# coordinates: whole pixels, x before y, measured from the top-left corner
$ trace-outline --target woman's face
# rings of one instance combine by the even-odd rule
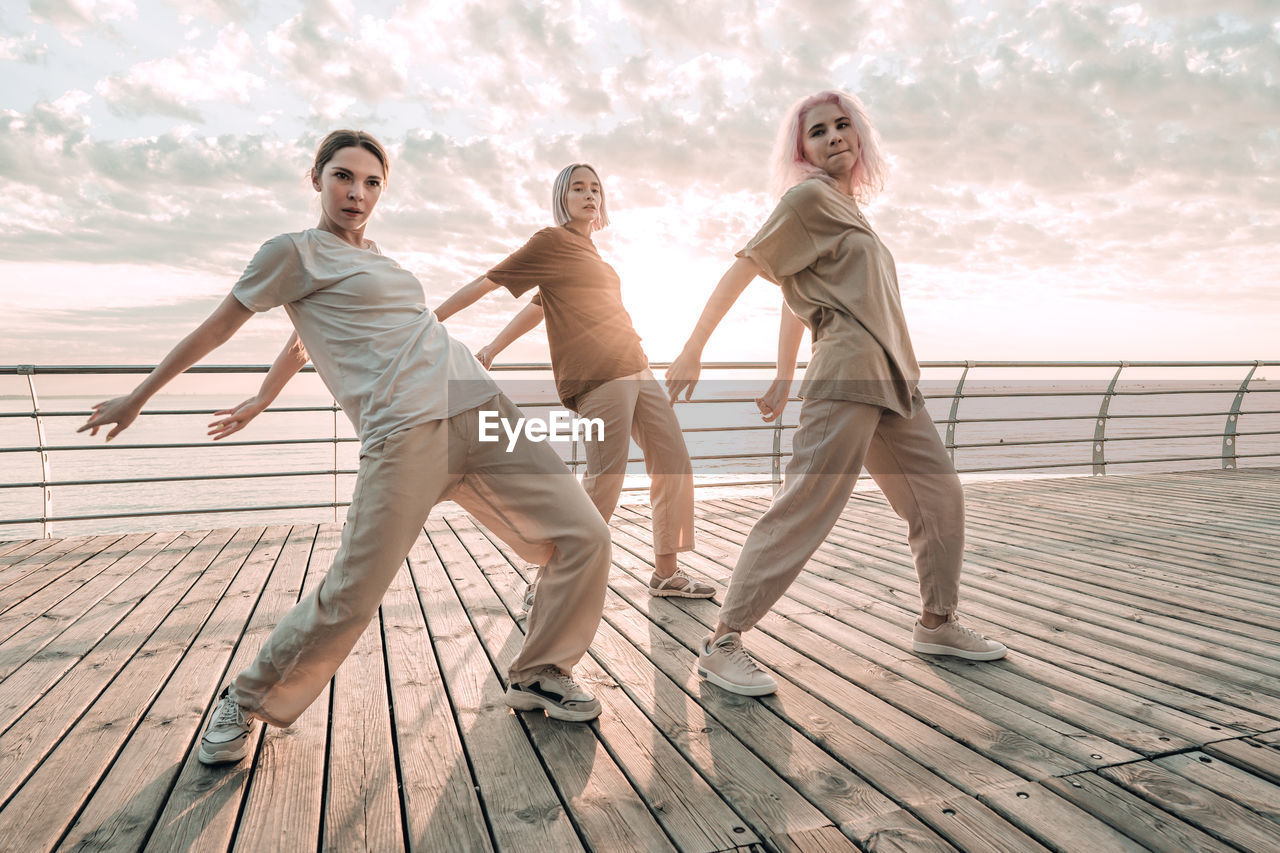
[[[598,177],[591,169],[579,166],[571,174],[565,201],[565,207],[572,223],[589,227],[597,220],[603,196],[603,191]]]
[[[801,121],[802,147],[805,159],[834,178],[847,179],[851,176],[860,152],[860,144],[856,130],[851,119],[838,103],[828,102],[813,107],[804,114]]]
[[[339,150],[323,167],[318,175],[313,173],[313,186],[320,192],[323,216],[338,229],[348,231],[362,230],[381,196],[385,178],[382,164],[374,154],[363,147],[351,146]]]

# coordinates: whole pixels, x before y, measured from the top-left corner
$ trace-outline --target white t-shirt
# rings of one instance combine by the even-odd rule
[[[248,309],[259,313],[283,304],[321,379],[351,420],[366,452],[395,432],[475,408],[500,393],[496,385],[467,348],[450,337],[425,304],[423,288],[414,275],[380,253],[376,246],[360,250],[327,231],[313,229],[278,236],[263,244],[231,292]]]

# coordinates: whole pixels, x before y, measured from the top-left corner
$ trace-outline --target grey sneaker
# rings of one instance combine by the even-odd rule
[[[213,764],[237,762],[246,755],[249,736],[253,727],[253,718],[247,715],[230,694],[227,686],[222,692],[201,741],[197,758],[203,764]]]
[[[701,677],[731,692],[743,695],[754,696],[770,694],[776,691],[777,683],[772,677],[762,670],[742,645],[739,632],[730,632],[711,644],[703,639],[698,660],[698,672]]]
[[[532,607],[536,593],[537,585],[536,581],[527,584],[524,594],[522,604],[522,612],[527,613]]]
[[[506,691],[505,700],[510,707],[517,710],[545,710],[548,717],[575,722],[589,721],[599,716],[601,709],[599,701],[589,694],[568,675],[556,667],[548,664],[532,678],[521,682],[512,682]]]
[[[959,623],[955,614],[951,614],[947,621],[934,629],[928,629],[917,620],[914,627],[913,638],[913,649],[916,653],[954,656],[970,660],[983,661],[995,660],[1004,657],[1008,650],[1003,644],[986,638],[977,632]]]
[[[662,597],[712,598],[715,591],[711,585],[693,580],[681,569],[677,568],[670,577],[663,579],[654,574],[650,578],[648,591],[651,596]]]

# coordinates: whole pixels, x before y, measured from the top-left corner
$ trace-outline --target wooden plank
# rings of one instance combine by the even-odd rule
[[[149,538],[150,534],[142,533],[123,537],[82,562],[58,580],[31,594],[0,616],[0,642],[6,640],[44,614],[64,598],[81,590],[96,579],[99,574],[107,571],[140,544]]]
[[[16,792],[25,778],[94,701],[143,644],[168,611],[187,594],[213,555],[200,552],[194,560],[186,559],[207,535],[201,532],[180,535],[173,545],[151,561],[163,575],[159,585],[148,597],[134,607],[50,689],[43,693],[0,737],[0,751],[15,758],[0,764],[0,803]]]
[[[821,662],[833,672],[980,753],[991,756],[1014,771],[1035,778],[1082,770],[1091,753],[1079,751],[1072,738],[1027,718],[1021,719],[986,708],[987,717],[965,706],[971,703],[981,706],[985,699],[976,685],[968,688],[962,702],[953,698],[954,689],[943,684],[918,685],[892,671],[898,669],[929,681],[934,671],[914,668],[906,669],[890,655],[877,655],[873,661],[862,655],[879,642],[868,636],[851,633],[840,623],[815,613],[803,603],[805,586],[814,584],[811,579],[799,580],[758,627],[765,633]],[[717,540],[715,545],[735,559],[740,544],[709,529],[704,535]],[[1110,744],[1104,746],[1096,742],[1089,746],[1127,757],[1137,756]],[[1073,758],[1044,745],[1042,741],[1048,741],[1061,749],[1075,751]],[[1034,730],[1039,741],[1017,732]],[[814,621],[822,624],[821,632],[813,630]],[[903,626],[895,626],[889,630],[904,632]],[[813,672],[812,677],[823,678],[822,672]]]
[[[438,659],[447,662],[443,672],[463,742],[478,784],[495,846],[498,850],[543,851],[555,852],[584,849],[518,717],[504,705],[503,690],[448,577],[440,555],[424,548],[410,555],[410,567]],[[455,541],[448,545],[452,532],[435,517],[427,522],[433,538],[440,534],[456,559],[462,546]],[[582,725],[572,724],[565,737],[581,738]],[[519,634],[512,629],[509,642],[519,645]]]
[[[1174,772],[1203,787],[1270,819],[1280,825],[1280,786],[1228,762],[1216,759],[1202,752],[1189,752],[1157,759],[1153,763],[1167,770]]]
[[[325,770],[331,686],[327,686],[291,726],[283,729],[262,725],[260,740],[244,795],[244,802],[232,849],[248,853],[319,849],[322,830],[322,815],[325,792]],[[305,576],[292,602],[282,595],[281,604],[288,604],[270,624],[262,623],[260,638],[250,645],[255,654],[270,633],[291,607],[317,587],[330,567],[339,544],[340,531],[337,525],[327,524],[316,529],[309,526],[296,552],[285,552],[305,565]]]
[[[1255,775],[1280,785],[1280,746],[1273,743],[1267,743],[1263,738],[1246,738],[1237,740],[1229,740],[1208,744],[1204,747],[1204,751],[1211,756],[1231,763]]]
[[[263,527],[238,529],[208,570],[210,574],[234,573],[233,579],[188,651],[127,741],[59,845],[60,850],[139,850],[164,805],[184,758],[198,732],[199,720],[210,699],[211,675],[222,671],[245,619],[264,582],[265,574],[245,570],[246,559],[264,531]]]
[[[51,540],[23,539],[17,539],[0,542],[0,568],[9,563],[2,562],[10,558],[10,555],[19,553],[25,549],[35,549],[39,543],[50,541]]]
[[[1121,785],[1139,796],[1221,840],[1245,850],[1256,851],[1280,849],[1280,826],[1228,799],[1190,782],[1184,777],[1146,761],[1100,770],[1101,775]]]
[[[833,825],[795,832],[784,836],[775,836],[774,841],[781,850],[797,853],[839,853],[839,851],[858,851],[859,847],[846,837]]]
[[[492,851],[492,845],[474,779],[455,722],[436,653],[427,630],[425,618],[407,568],[397,574],[382,605],[382,612],[392,705],[409,850],[419,853],[438,850],[443,838],[465,851]],[[431,545],[424,535],[415,544],[409,558],[422,564]]]
[[[1130,837],[1152,850],[1193,850],[1205,853],[1231,853],[1234,849],[1121,787],[1092,773],[1082,773],[1064,777],[1046,780],[1040,783],[1095,817],[1124,832]]]
[[[40,566],[73,548],[75,543],[89,537],[79,537],[69,544],[66,539],[49,538],[30,540],[27,544],[6,553],[0,557],[0,583],[8,584],[7,577],[11,568],[47,550],[48,552]]]
[[[110,549],[81,564],[88,576],[73,576],[68,580],[74,587],[73,591],[55,588],[34,596],[0,618],[0,678],[6,677],[56,638],[60,632],[86,613],[148,560],[176,537],[176,533],[163,535],[142,533],[126,537],[122,542],[123,555],[112,561],[116,549]]]
[[[1100,647],[1097,639],[1084,637],[1078,620],[1057,618],[1052,601],[1048,610],[1036,609],[1034,620],[1021,615],[1027,608],[1009,609],[1009,597],[984,590],[971,575],[961,581],[964,594],[963,609],[966,615],[988,620],[992,624],[1014,629],[1049,644],[1080,652],[1093,659],[1087,664],[1090,669],[1106,667],[1108,663],[1120,663],[1125,669],[1179,686],[1193,682],[1204,686],[1201,691],[1238,707],[1237,716],[1250,722],[1236,728],[1273,727],[1276,722],[1245,710],[1267,704],[1269,700],[1240,686],[1235,680],[1228,681],[1198,672],[1192,673],[1176,671],[1165,662],[1153,662],[1148,654],[1106,644]],[[895,558],[906,564],[892,573],[879,569],[861,552],[848,553],[841,544],[844,535],[839,526],[809,565],[814,572],[814,564],[833,566],[847,564],[851,557],[859,562],[857,573],[844,572],[845,584],[871,598],[887,598],[896,605],[900,596],[918,595],[916,580],[905,573],[911,569],[903,553]],[[1072,658],[1039,646],[1046,651],[1047,659],[1064,662]],[[1026,641],[1022,638],[1012,638],[1013,647],[1021,652]],[[1101,663],[1100,655],[1105,648],[1107,663]],[[1119,681],[1122,685],[1130,675],[1124,675]],[[891,590],[887,597],[884,592],[884,585]],[[990,630],[979,622],[979,627]]]
[[[310,547],[310,539],[303,534],[286,544],[291,532],[290,526],[269,527],[250,554],[240,573],[246,577],[260,575],[266,578],[262,592],[252,604],[247,630],[243,624],[230,626],[222,641],[235,648],[227,668],[210,674],[211,685],[206,681],[206,708],[193,736],[193,741],[159,817],[148,838],[146,850],[162,853],[177,850],[228,850],[253,762],[249,759],[232,766],[205,766],[196,757],[197,742],[229,673],[238,672],[253,658],[264,634],[296,599]],[[251,737],[249,755],[253,755],[260,732],[260,726]]]
[[[689,715],[698,716],[698,707],[686,699],[669,719],[651,703],[635,695],[660,678],[634,648],[604,628],[598,633],[590,656],[579,664],[576,677],[589,685],[602,704],[602,715],[595,725],[601,739],[635,790],[631,807],[652,814],[661,826],[637,834],[654,842],[662,840],[663,829],[679,850],[716,850],[739,843],[757,840],[744,821],[704,779],[705,769],[690,761],[684,744],[691,731],[707,732]],[[525,579],[514,573],[508,559],[494,543],[496,538],[476,526],[468,517],[449,521],[511,618],[519,612]],[[768,778],[756,778],[755,795],[779,809],[792,802],[796,809],[792,819],[818,825],[830,823],[784,785],[770,787]],[[553,754],[554,743],[542,746],[539,714],[525,719],[546,761]],[[483,590],[474,572],[462,575],[469,589]],[[469,609],[497,610],[493,600],[487,597]],[[723,762],[731,765],[734,759],[722,755]],[[749,820],[752,814],[737,804]]]
[[[380,611],[375,616],[335,675],[332,684],[328,766],[326,779],[322,849],[335,851],[380,850],[404,850],[405,843],[401,813],[397,767],[391,727],[391,713],[382,643],[383,622]]]
[[[760,700],[773,714],[751,714],[743,718],[744,709],[756,709],[756,702],[707,686],[696,677],[689,655],[705,635],[717,612],[711,601],[655,600],[647,595],[647,579],[652,567],[627,549],[614,547],[614,561],[626,574],[614,573],[610,593],[625,599],[631,607],[606,604],[605,621],[627,635],[633,644],[643,648],[647,637],[649,656],[664,673],[720,719],[732,719],[731,731],[841,825],[844,832],[867,847],[883,834],[882,843],[888,845],[902,827],[899,820],[864,806],[861,817],[853,803],[865,795],[862,783],[828,767],[804,774],[795,774],[784,749],[770,750],[786,740],[775,735],[772,729],[781,720],[899,802],[910,802],[922,821],[963,849],[1001,851],[1041,848],[991,811],[854,722],[866,718],[864,713],[845,719],[837,709],[850,707],[847,696],[838,694],[828,704],[782,680],[779,695]],[[798,656],[784,668],[791,671],[801,660]],[[913,829],[912,836],[928,835],[927,830]],[[1020,781],[1010,775],[1004,780],[1013,785]],[[682,558],[698,559],[696,554],[682,554]],[[945,845],[935,837],[931,846]],[[638,615],[647,609],[649,618]]]
[[[6,734],[8,748],[17,745],[23,757],[13,762],[22,774],[30,773],[0,813],[0,838],[22,838],[30,851],[52,849],[97,785],[225,591],[239,564],[215,563],[215,558],[232,536],[233,530],[225,529],[205,535],[173,571],[180,576],[193,575],[195,580],[176,603],[144,601],[135,612],[144,622],[136,628],[137,654],[112,664],[114,678],[85,702],[86,709],[68,730],[45,714],[39,703]],[[66,734],[53,746],[51,738],[64,730]]]
[[[55,583],[65,574],[121,538],[119,534],[102,536],[86,537],[74,547],[46,563],[41,558],[50,552],[45,551],[9,570],[8,575],[0,592],[0,614],[19,605],[36,592]]]

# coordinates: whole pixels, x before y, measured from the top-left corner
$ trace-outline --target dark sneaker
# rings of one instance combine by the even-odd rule
[[[952,614],[945,623],[933,629],[926,628],[917,620],[914,627],[913,638],[913,650],[917,653],[954,656],[969,660],[986,661],[1002,658],[1007,654],[1007,648],[1001,643],[986,638],[977,632],[959,623],[955,614]]]
[[[252,717],[248,716],[230,694],[228,686],[222,692],[201,741],[198,756],[200,763],[215,764],[239,761],[245,756],[249,738],[253,725]]]
[[[705,638],[701,645],[701,652],[698,659],[698,672],[701,677],[722,688],[741,695],[756,696],[774,693],[777,688],[776,680],[762,670],[742,645],[739,632],[730,632],[709,645]]]
[[[670,577],[663,579],[654,574],[650,578],[648,591],[651,596],[662,597],[712,598],[715,591],[711,585],[694,580],[681,569],[676,569]]]
[[[589,721],[599,716],[601,709],[599,701],[589,694],[568,675],[554,666],[546,666],[534,677],[522,682],[512,682],[505,693],[506,703],[515,710],[545,710],[547,716],[557,719],[576,722]]]

